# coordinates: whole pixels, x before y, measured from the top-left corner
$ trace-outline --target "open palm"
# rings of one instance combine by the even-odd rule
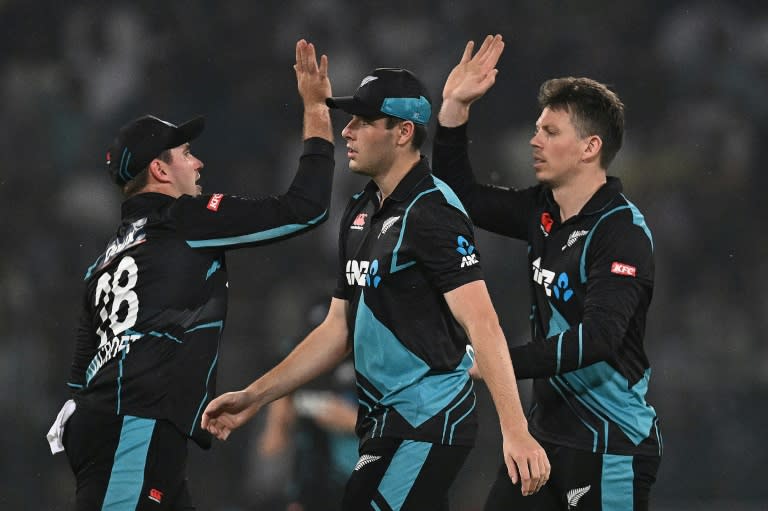
[[[453,68],[446,81],[443,91],[443,101],[451,100],[468,105],[479,98],[494,84],[497,73],[496,65],[504,48],[502,36],[498,34],[494,36],[488,34],[477,52],[473,57],[474,41],[469,41],[466,46],[462,57],[458,65]]]

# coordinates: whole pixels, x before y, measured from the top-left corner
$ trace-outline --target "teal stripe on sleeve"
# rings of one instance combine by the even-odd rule
[[[202,240],[187,240],[186,243],[192,248],[202,248],[219,247],[264,241],[289,235],[309,227],[319,222],[328,215],[327,209],[320,215],[304,224],[289,224],[259,232],[237,236],[221,238]]]

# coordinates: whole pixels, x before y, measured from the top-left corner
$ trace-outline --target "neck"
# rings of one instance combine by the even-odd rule
[[[167,183],[161,183],[154,181],[150,181],[137,193],[144,193],[151,192],[164,194],[176,198],[180,197],[181,193],[172,186]]]
[[[420,152],[410,152],[396,159],[388,169],[373,177],[373,180],[379,189],[380,195],[380,199],[382,203],[394,190],[400,182],[420,160]]]
[[[561,222],[565,222],[570,218],[578,214],[589,200],[597,191],[601,187],[607,182],[606,172],[602,171],[589,174],[581,179],[577,179],[564,183],[552,188],[554,199],[558,205],[560,210]]]

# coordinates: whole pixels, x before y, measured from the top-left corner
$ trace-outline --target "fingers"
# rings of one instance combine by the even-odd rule
[[[297,72],[315,72],[318,68],[316,57],[316,53],[314,45],[301,38],[296,44],[296,63],[294,67]]]
[[[541,473],[541,477],[539,485],[536,491],[540,490],[548,481],[550,477],[551,473],[551,466],[547,457],[544,454],[543,458],[539,458],[539,462]]]
[[[302,62],[303,57],[302,56],[303,50],[307,44],[305,40],[302,39],[296,42],[295,57],[296,63],[293,68],[298,72],[303,69]]]
[[[204,412],[201,422],[201,427],[206,430],[218,439],[223,441],[227,439],[232,430],[215,417],[208,414],[208,412]]]
[[[507,463],[508,474],[513,484],[517,484],[520,480],[520,475],[518,469],[517,464],[513,459],[513,463]]]
[[[202,416],[201,423],[201,427],[206,430],[220,440],[226,440],[230,433],[229,429],[223,426],[211,413],[206,410]]]
[[[474,48],[474,41],[468,41],[467,46],[466,44],[465,49],[462,57],[460,62],[463,63],[469,62],[472,57],[472,53]]]
[[[328,59],[327,55],[323,54],[324,55],[321,55],[319,71],[321,76],[324,77],[328,75]]]
[[[529,453],[528,455],[521,454],[508,458],[507,467],[509,477],[513,484],[520,483],[522,495],[527,496],[535,494],[546,484],[550,477],[551,471],[551,467],[545,452],[541,450],[542,451]]]
[[[210,432],[213,436],[222,441],[226,440],[231,432],[232,431],[225,427],[219,427],[214,420],[214,422],[209,423],[205,429]]]
[[[487,35],[484,39],[482,44],[475,57],[481,59],[485,57],[494,41],[495,37],[491,35]],[[501,36],[496,36],[499,37]]]
[[[482,75],[493,74],[490,78],[492,84],[497,72],[495,67],[504,49],[504,44],[503,37],[499,34],[494,35],[487,35],[484,39],[480,47],[474,55],[472,55],[474,48],[474,41],[468,41],[465,47],[460,63],[463,67],[467,67]]]
[[[502,36],[499,34],[494,35],[496,36],[489,35],[484,39],[483,43],[475,56],[473,60],[485,69],[489,70],[495,67],[504,49],[504,44]]]
[[[521,488],[523,496],[531,495],[536,484],[531,477],[531,473],[527,458],[515,459],[515,464],[518,470],[521,484]]]
[[[230,393],[226,393],[218,397],[209,403],[203,412],[201,419],[201,427],[209,432],[217,438],[221,440],[226,440],[232,430],[223,421],[225,418],[228,409],[235,406],[234,394]]]

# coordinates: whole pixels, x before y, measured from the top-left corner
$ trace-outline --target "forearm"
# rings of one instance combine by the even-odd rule
[[[571,372],[604,361],[615,361],[615,355],[625,341],[632,315],[642,302],[646,308],[650,298],[649,293],[639,281],[617,282],[606,279],[595,279],[588,289],[582,320],[566,329],[547,338],[539,338],[521,346],[516,346],[510,349],[513,364],[518,378],[544,378]]]
[[[331,143],[334,142],[330,112],[329,108],[324,104],[316,103],[304,106],[303,127],[303,139],[307,140],[311,138],[321,138]]]
[[[445,293],[445,299],[455,318],[466,332],[474,349],[477,366],[489,389],[499,416],[503,432],[526,430],[527,425],[520,400],[513,368],[505,338],[494,309],[484,281],[477,280]]]
[[[477,366],[488,388],[494,402],[501,424],[502,432],[517,428],[527,428],[527,423],[520,399],[513,367],[503,333],[498,322],[488,322],[484,325],[479,325],[469,332],[472,343],[475,349]]]
[[[448,184],[459,196],[466,207],[468,201],[472,200],[473,187],[477,184],[468,154],[468,126],[464,124],[457,127],[447,127],[439,125],[436,130],[432,156],[433,168],[433,173]]]
[[[346,336],[346,330],[342,332],[332,326],[324,323],[311,332],[281,363],[244,389],[251,397],[254,404],[260,407],[292,392],[301,386],[338,365],[349,352],[350,348]]]
[[[285,197],[289,199],[296,212],[296,216],[308,220],[315,219],[329,209],[331,197],[334,165],[333,145],[321,137],[312,137],[304,141],[304,149],[299,161],[297,173]]]
[[[537,198],[535,188],[518,190],[478,183],[471,165],[468,152],[468,124],[452,128],[438,126],[433,146],[433,171],[436,176],[447,183],[458,196],[476,226],[500,234],[520,239],[527,239],[527,228],[530,216],[534,210]]]

